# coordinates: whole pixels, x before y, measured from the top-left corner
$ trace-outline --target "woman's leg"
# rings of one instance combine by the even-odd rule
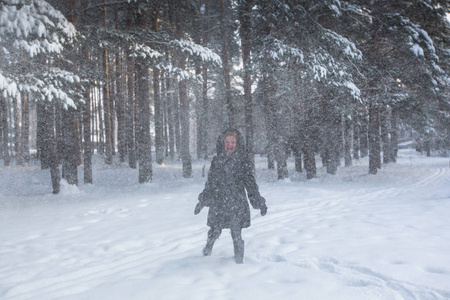
[[[203,255],[206,256],[210,256],[212,251],[213,246],[215,242],[219,237],[221,234],[222,230],[220,229],[214,228],[212,226],[208,232],[208,236],[206,245],[204,249],[203,250]]]
[[[242,236],[241,231],[242,233],[242,228],[239,226],[232,226],[231,231],[232,240],[233,240],[235,259],[236,263],[241,264],[243,263],[244,249],[244,241],[242,240]]]

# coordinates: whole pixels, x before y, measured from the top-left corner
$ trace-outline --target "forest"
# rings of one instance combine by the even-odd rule
[[[355,159],[369,156],[369,174],[376,174],[383,164],[395,162],[399,143],[407,139],[413,141],[416,149],[429,155],[449,155],[450,147],[450,3],[446,0],[317,0],[188,0],[0,0],[0,157],[5,165],[25,165],[34,159],[39,160],[41,169],[49,169],[54,193],[59,193],[61,178],[77,186],[79,167],[83,172],[84,183],[93,183],[92,158],[95,152],[103,156],[105,164],[113,164],[114,158],[138,170],[138,182],[143,183],[152,181],[152,164],[163,165],[166,160],[179,160],[183,177],[192,177],[192,158],[206,159],[215,153],[216,138],[224,128],[235,127],[244,135],[249,156],[262,155],[267,158],[267,168],[276,170],[278,179],[288,178],[287,158],[294,157],[296,172],[305,172],[308,179],[315,178],[317,166],[325,166],[328,174],[336,174],[339,167],[351,166]]]

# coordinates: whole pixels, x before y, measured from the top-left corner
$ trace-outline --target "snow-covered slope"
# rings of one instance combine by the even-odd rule
[[[337,176],[326,175],[321,167],[318,171],[318,178],[307,181],[302,174],[295,174],[290,160],[291,180],[277,181],[275,172],[267,169],[264,158],[257,157],[257,181],[269,207],[268,214],[262,218],[256,210],[252,210],[252,226],[242,232],[246,244],[244,265],[234,264],[232,242],[229,232],[225,231],[217,242],[210,257],[202,257],[201,252],[206,240],[206,209],[195,217],[193,210],[205,181],[201,175],[203,166],[209,167],[209,161],[195,161],[193,178],[182,179],[180,162],[170,162],[163,166],[154,165],[154,182],[147,184],[137,184],[137,171],[120,164],[107,167],[101,162],[96,163],[93,185],[84,185],[81,177],[79,187],[63,185],[60,195],[52,195],[49,171],[42,171],[36,164],[24,168],[0,166],[0,299],[177,299],[384,299],[450,299],[450,171],[448,158],[427,158],[407,149],[401,151],[397,164],[384,165],[377,175],[368,175],[367,160],[354,161],[354,167],[340,168]]]

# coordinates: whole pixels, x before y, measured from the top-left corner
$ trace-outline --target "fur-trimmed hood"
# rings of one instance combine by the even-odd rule
[[[236,135],[237,139],[237,142],[236,149],[233,154],[234,155],[245,155],[245,143],[243,138],[240,132],[237,130],[233,128],[229,128],[221,133],[218,138],[217,140],[216,147],[216,151],[218,156],[222,156],[225,155],[224,144],[224,143],[226,136],[232,135]]]

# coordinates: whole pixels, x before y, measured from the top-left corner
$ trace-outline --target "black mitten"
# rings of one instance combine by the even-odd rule
[[[202,209],[203,209],[204,205],[200,202],[198,202],[195,208],[194,213],[195,215],[199,214]]]
[[[262,216],[266,215],[268,209],[266,205],[267,204],[262,204],[260,208],[260,212]]]

